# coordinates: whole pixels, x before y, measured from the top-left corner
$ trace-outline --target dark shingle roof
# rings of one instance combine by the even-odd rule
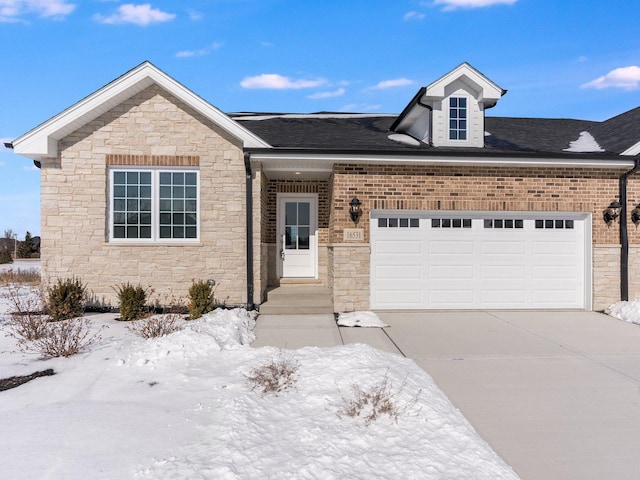
[[[507,150],[554,153],[560,153],[569,147],[569,143],[578,139],[581,132],[587,131],[597,123],[589,121],[565,119],[518,118],[503,117],[485,117],[485,130],[491,135],[485,136],[485,145],[489,148],[500,150]]]
[[[618,153],[623,152],[640,141],[640,107],[636,108],[611,118],[594,126],[590,131],[598,143],[606,150]]]
[[[344,114],[323,112],[315,114],[230,114],[235,120],[276,148],[307,149],[334,151],[421,151],[425,153],[448,152],[478,152],[478,148],[435,147],[422,143],[418,145],[410,145],[389,139],[390,128],[397,119],[395,115]],[[481,151],[506,154],[577,155],[606,155],[619,154],[640,140],[640,107],[603,122],[567,119],[522,118],[504,117],[485,117],[485,148]],[[590,132],[604,151],[578,153],[565,151],[578,138],[582,132]]]

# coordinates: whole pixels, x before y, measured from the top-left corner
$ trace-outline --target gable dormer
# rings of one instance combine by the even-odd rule
[[[393,131],[407,134],[425,143],[438,147],[442,146],[455,147],[471,147],[480,148],[484,147],[484,111],[494,106],[506,91],[501,88],[467,63],[463,63],[431,84],[421,89],[403,111],[391,127]]]

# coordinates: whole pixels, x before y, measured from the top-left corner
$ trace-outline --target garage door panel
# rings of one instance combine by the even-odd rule
[[[481,253],[484,254],[507,255],[511,254],[518,255],[526,254],[526,241],[515,242],[511,241],[485,241],[481,241]]]
[[[372,266],[371,271],[371,308],[585,308],[585,289],[589,269],[585,257],[586,223],[583,216],[554,214],[551,221],[539,213],[511,213],[512,221],[503,220],[507,215],[503,212],[476,218],[469,212],[457,213],[458,217],[466,220],[446,220],[446,214],[421,212],[419,228],[379,228],[375,218],[371,225]]]
[[[539,289],[533,292],[533,300],[536,302],[548,304],[551,306],[559,306],[564,305],[568,302],[575,303],[577,300],[576,295],[574,290],[570,289],[554,288],[556,289]]]
[[[401,269],[394,265],[384,266],[376,266],[376,275],[378,278],[395,279],[409,279],[414,280],[422,278],[422,268],[414,263],[413,265],[405,265]]]
[[[433,280],[448,279],[472,279],[474,276],[474,270],[473,266],[465,265],[450,265],[448,266],[434,266],[428,267],[428,278]]]
[[[408,306],[404,308],[413,308],[411,307],[419,308],[423,305],[422,294],[421,290],[378,290],[376,294],[376,302],[381,306],[378,308],[385,308],[385,306],[392,308],[400,302]]]
[[[488,308],[498,308],[502,307],[511,308],[515,305],[526,305],[527,293],[524,289],[510,290],[506,289],[484,290],[482,293],[482,303]]]
[[[512,280],[519,279],[527,279],[527,269],[525,266],[515,265],[501,264],[499,265],[490,265],[482,267],[482,278],[487,280],[506,279]]]
[[[444,255],[449,256],[454,255],[473,254],[475,243],[472,241],[432,241],[428,243],[428,253],[432,255]]]
[[[571,241],[533,241],[533,255],[558,256],[564,256],[568,255],[573,256],[576,254],[576,245],[575,240]]]
[[[381,240],[376,243],[375,248],[376,254],[392,254],[395,256],[420,254],[422,246],[422,240]]]
[[[448,306],[455,302],[457,304],[461,305],[460,309],[465,307],[463,306],[470,306],[474,304],[474,290],[461,288],[456,290],[431,289],[428,293],[428,298],[431,308],[451,308]]]
[[[580,277],[581,273],[574,265],[563,266],[559,266],[539,266],[533,268],[533,278],[541,280],[549,280],[556,279],[576,281]]]

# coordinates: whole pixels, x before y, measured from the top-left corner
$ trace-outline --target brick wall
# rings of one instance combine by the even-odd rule
[[[245,229],[245,175],[241,145],[225,132],[160,88],[152,86],[119,105],[60,141],[60,158],[46,160],[42,166],[42,266],[45,285],[59,277],[78,276],[85,282],[97,301],[114,305],[116,298],[113,287],[126,281],[153,287],[158,295],[168,294],[185,295],[193,279],[215,279],[218,285],[215,294],[218,299],[233,304],[246,302]],[[145,166],[150,163],[182,165],[186,158],[197,157],[200,165],[200,243],[147,243],[138,245],[110,243],[107,235],[108,217],[107,155],[114,159],[138,158]],[[260,250],[257,242],[256,266],[260,266]]]
[[[522,168],[374,165],[352,165],[344,164],[335,166],[333,178],[334,186],[330,223],[330,242],[342,242],[344,228],[352,228],[353,224],[348,215],[348,203],[355,195],[361,200],[363,212],[359,226],[365,229],[365,242],[369,240],[368,223],[369,211],[376,209],[385,209],[505,211],[561,211],[593,213],[593,244],[619,243],[619,234],[615,225],[609,228],[602,222],[602,212],[618,195],[618,177],[624,170],[549,168]],[[628,193],[630,211],[640,200],[640,188],[631,181]],[[630,228],[631,243],[640,243],[640,232]]]
[[[612,200],[618,199],[618,178],[625,170],[574,168],[523,168],[375,165],[356,165],[342,164],[334,167],[329,227],[330,252],[328,277],[337,311],[350,305],[357,309],[369,309],[369,259],[368,252],[370,211],[378,209],[401,210],[537,211],[563,211],[592,213],[593,269],[593,309],[600,310],[619,299],[620,253],[618,222],[608,227],[602,220],[602,213]],[[355,195],[361,200],[363,213],[357,227],[365,230],[365,240],[356,254],[353,246],[342,244],[344,228],[355,228],[348,214],[349,202]],[[637,298],[640,293],[640,232],[631,223],[629,228],[630,254],[630,298]],[[629,213],[640,200],[640,182],[632,178],[628,187],[628,207]],[[357,280],[358,288],[344,279],[355,276]],[[363,291],[367,293],[366,297],[359,293]],[[345,299],[356,298],[357,302]]]

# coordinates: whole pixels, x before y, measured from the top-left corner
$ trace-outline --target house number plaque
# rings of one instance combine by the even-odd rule
[[[348,241],[363,241],[364,239],[364,229],[344,229],[344,234],[343,239],[345,242]]]

